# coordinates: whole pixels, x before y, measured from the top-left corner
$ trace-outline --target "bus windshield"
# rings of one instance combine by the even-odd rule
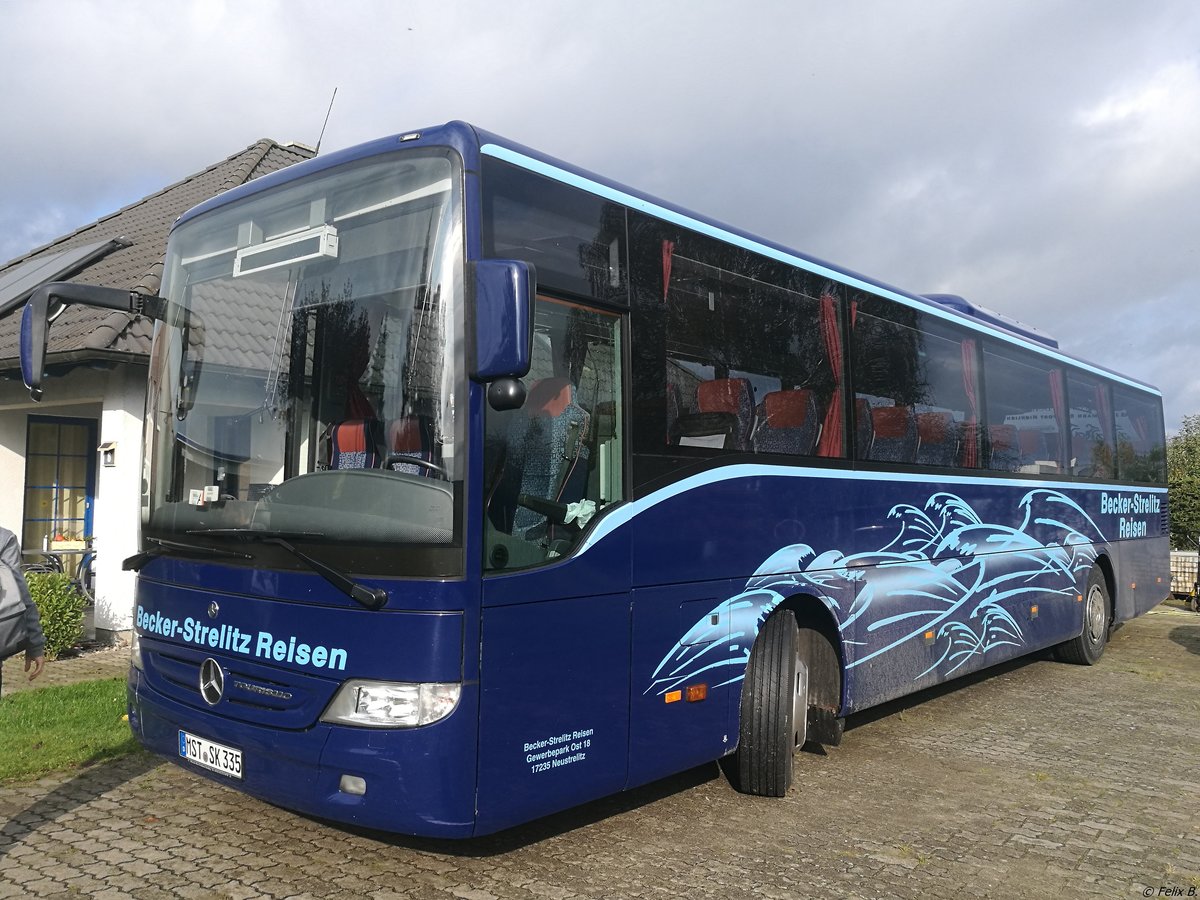
[[[156,330],[151,360],[143,514],[147,537],[194,543],[238,539],[263,531],[327,549],[353,570],[387,574],[453,574],[461,569],[461,487],[465,470],[462,402],[465,397],[461,308],[462,232],[457,176],[449,155],[427,153],[386,158],[322,174],[230,205],[181,225],[170,239],[162,292],[167,307]],[[251,553],[270,555],[258,542],[245,542]]]

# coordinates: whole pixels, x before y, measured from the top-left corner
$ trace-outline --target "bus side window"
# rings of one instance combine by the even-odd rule
[[[1113,386],[1114,418],[1117,441],[1117,476],[1123,480],[1165,483],[1165,437],[1157,405],[1142,395],[1118,386]]]
[[[577,544],[593,518],[604,506],[623,498],[621,428],[619,316],[540,296],[536,304],[534,353],[526,401],[520,409],[508,411],[487,410],[485,443],[486,561],[489,569],[510,569],[533,566],[567,555]]]
[[[952,468],[975,468],[979,460],[979,423],[982,416],[977,369],[977,342],[964,330],[882,297],[859,292],[854,299],[856,311],[852,342],[855,388],[855,435],[857,459]]]
[[[1070,372],[1067,378],[1070,424],[1070,435],[1068,462],[1070,474],[1082,477],[1110,478],[1115,476],[1115,451],[1112,410],[1108,386],[1098,379],[1082,373]]]
[[[1062,381],[1062,370],[1024,351],[988,341],[984,349],[984,376],[987,389],[985,400],[990,450],[988,469],[1035,474],[1055,474],[1062,471],[1061,457],[1065,442],[1060,439],[1067,416]]]

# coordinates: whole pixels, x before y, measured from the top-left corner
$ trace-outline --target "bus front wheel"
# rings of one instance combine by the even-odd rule
[[[1084,620],[1081,635],[1055,647],[1055,656],[1062,661],[1083,665],[1095,665],[1101,657],[1107,641],[1111,618],[1111,603],[1104,575],[1098,567],[1092,569],[1084,598]]]
[[[739,743],[727,769],[735,788],[741,792],[761,796],[784,796],[792,782],[794,753],[806,740],[808,694],[806,662],[801,658],[798,624],[791,611],[781,610],[767,619],[754,643],[746,670],[741,701]]]

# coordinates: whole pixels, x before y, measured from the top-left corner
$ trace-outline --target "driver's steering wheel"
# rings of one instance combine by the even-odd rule
[[[418,456],[393,452],[388,455],[385,461],[385,467],[390,469],[393,463],[406,463],[416,465],[430,470],[438,475],[443,479],[449,481],[448,472],[441,466],[429,460],[424,459]]]

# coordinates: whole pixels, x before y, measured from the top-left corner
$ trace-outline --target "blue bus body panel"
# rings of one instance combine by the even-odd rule
[[[147,686],[144,674],[133,668],[130,674],[128,697],[131,728],[145,746],[194,773],[296,811],[371,828],[442,837],[467,837],[473,832],[475,789],[475,724],[478,706],[477,684],[466,685],[458,708],[448,719],[420,729],[375,731],[318,724],[306,729],[282,733],[274,727],[235,722],[217,713],[197,709],[165,697]],[[234,780],[179,758],[179,730],[238,749],[243,753],[243,778]],[[343,774],[365,779],[368,791],[360,796],[343,793],[338,787]]]
[[[628,592],[536,603],[495,606],[484,610],[479,777],[479,833],[487,833],[619,791],[625,786],[628,745],[630,644]]]
[[[462,614],[378,611],[282,602],[168,585],[140,579],[134,621],[156,665],[150,669],[152,688],[178,699],[200,701],[197,689],[201,661],[209,655],[223,664],[228,672],[224,714],[285,728],[306,727],[319,717],[339,683],[350,677],[397,681],[460,681],[464,657]],[[264,694],[238,689],[238,678],[247,683],[265,685],[294,695],[285,705]]]
[[[178,583],[139,577],[136,599],[136,627],[141,640],[144,670],[131,672],[130,711],[132,728],[146,746],[205,776],[300,811],[366,826],[431,835],[466,836],[474,829],[477,719],[477,654],[463,655],[465,634],[478,634],[462,611],[465,583],[378,582],[391,588],[393,606],[374,612],[352,604],[318,577],[301,573],[259,572],[215,565],[164,561],[155,564],[155,575],[172,574]],[[349,678],[421,682],[465,682],[459,706],[447,719],[419,729],[377,730],[321,723],[319,718],[340,685]],[[237,782],[178,759],[179,730],[243,751],[244,777]],[[208,706],[199,692],[200,665],[207,657],[218,661],[225,676],[225,694],[215,706]],[[339,791],[343,773],[366,779],[368,790],[362,797]],[[401,599],[416,607],[442,607],[441,611],[395,610]],[[293,599],[267,599],[272,593]]]
[[[639,785],[718,758],[734,749],[737,742],[736,726],[741,684],[726,677],[725,653],[738,642],[731,635],[731,618],[718,614],[714,623],[711,611],[740,590],[741,580],[726,580],[634,589],[632,638],[634,662],[631,674],[629,787]],[[682,692],[696,684],[706,685],[704,700],[688,701]],[[674,691],[680,691],[680,698],[666,702]]]
[[[1016,480],[855,472],[752,464],[712,468],[611,510],[597,521],[576,556],[537,570],[488,577],[484,586],[479,829],[482,833],[613,791],[623,760],[613,745],[623,737],[627,715],[628,765],[624,786],[637,785],[729,753],[736,747],[742,677],[760,623],[781,603],[801,595],[825,609],[839,636],[845,670],[842,715],[1072,638],[1083,630],[1083,593],[1090,572],[1104,556],[1115,573],[1118,621],[1143,612],[1165,597],[1165,491]],[[705,700],[667,702],[669,693],[704,685]],[[594,744],[575,748],[585,732]]]
[[[1140,614],[1167,596],[1165,490],[874,473],[745,465],[710,469],[612,511],[595,525],[580,557],[602,547],[610,534],[631,528],[634,596],[655,585],[690,585],[694,601],[725,595],[689,624],[698,628],[711,616],[729,620],[729,637],[692,650],[683,624],[670,645],[646,649],[634,659],[634,698],[656,682],[644,674],[670,656],[675,679],[703,676],[709,686],[740,679],[760,622],[782,601],[801,594],[824,606],[838,630],[845,669],[843,712],[853,711],[1069,639],[1082,631],[1082,596],[1088,575],[1103,555],[1115,573],[1117,621]],[[649,631],[677,614],[673,600],[652,614],[635,601],[634,620]]]
[[[576,555],[543,568],[485,578],[481,626],[447,608],[470,600],[466,583],[384,582],[412,609],[373,612],[347,607],[316,579],[299,573],[257,573],[198,563],[156,563],[156,580],[140,578],[136,605],[148,672],[131,676],[131,720],[146,746],[175,758],[179,729],[243,750],[246,775],[237,786],[264,799],[328,818],[412,833],[451,836],[487,833],[719,757],[736,747],[742,676],[759,625],[778,604],[801,594],[824,607],[836,627],[845,671],[842,714],[1068,639],[1082,631],[1082,595],[1087,576],[1103,555],[1115,573],[1118,621],[1138,615],[1165,597],[1166,534],[1163,490],[789,468],[757,464],[714,467],[600,516]],[[452,681],[462,673],[463,702],[447,720],[421,729],[374,732],[318,723],[319,713],[343,677]],[[199,663],[209,655],[220,662],[231,679],[295,695],[292,706],[236,686],[219,709],[208,709],[196,690]],[[366,778],[369,792],[360,798],[337,790],[342,773]],[[703,684],[704,700],[667,702],[669,692]],[[249,634],[248,653],[235,649],[230,629]],[[323,654],[323,668],[311,662],[316,645],[345,655]],[[297,662],[300,644],[309,646],[306,664]],[[228,630],[202,633],[214,621]]]
[[[592,553],[530,571],[490,576],[483,581],[479,796],[479,833],[490,832],[620,790],[625,786],[628,750],[630,659],[629,531],[623,531]]]

